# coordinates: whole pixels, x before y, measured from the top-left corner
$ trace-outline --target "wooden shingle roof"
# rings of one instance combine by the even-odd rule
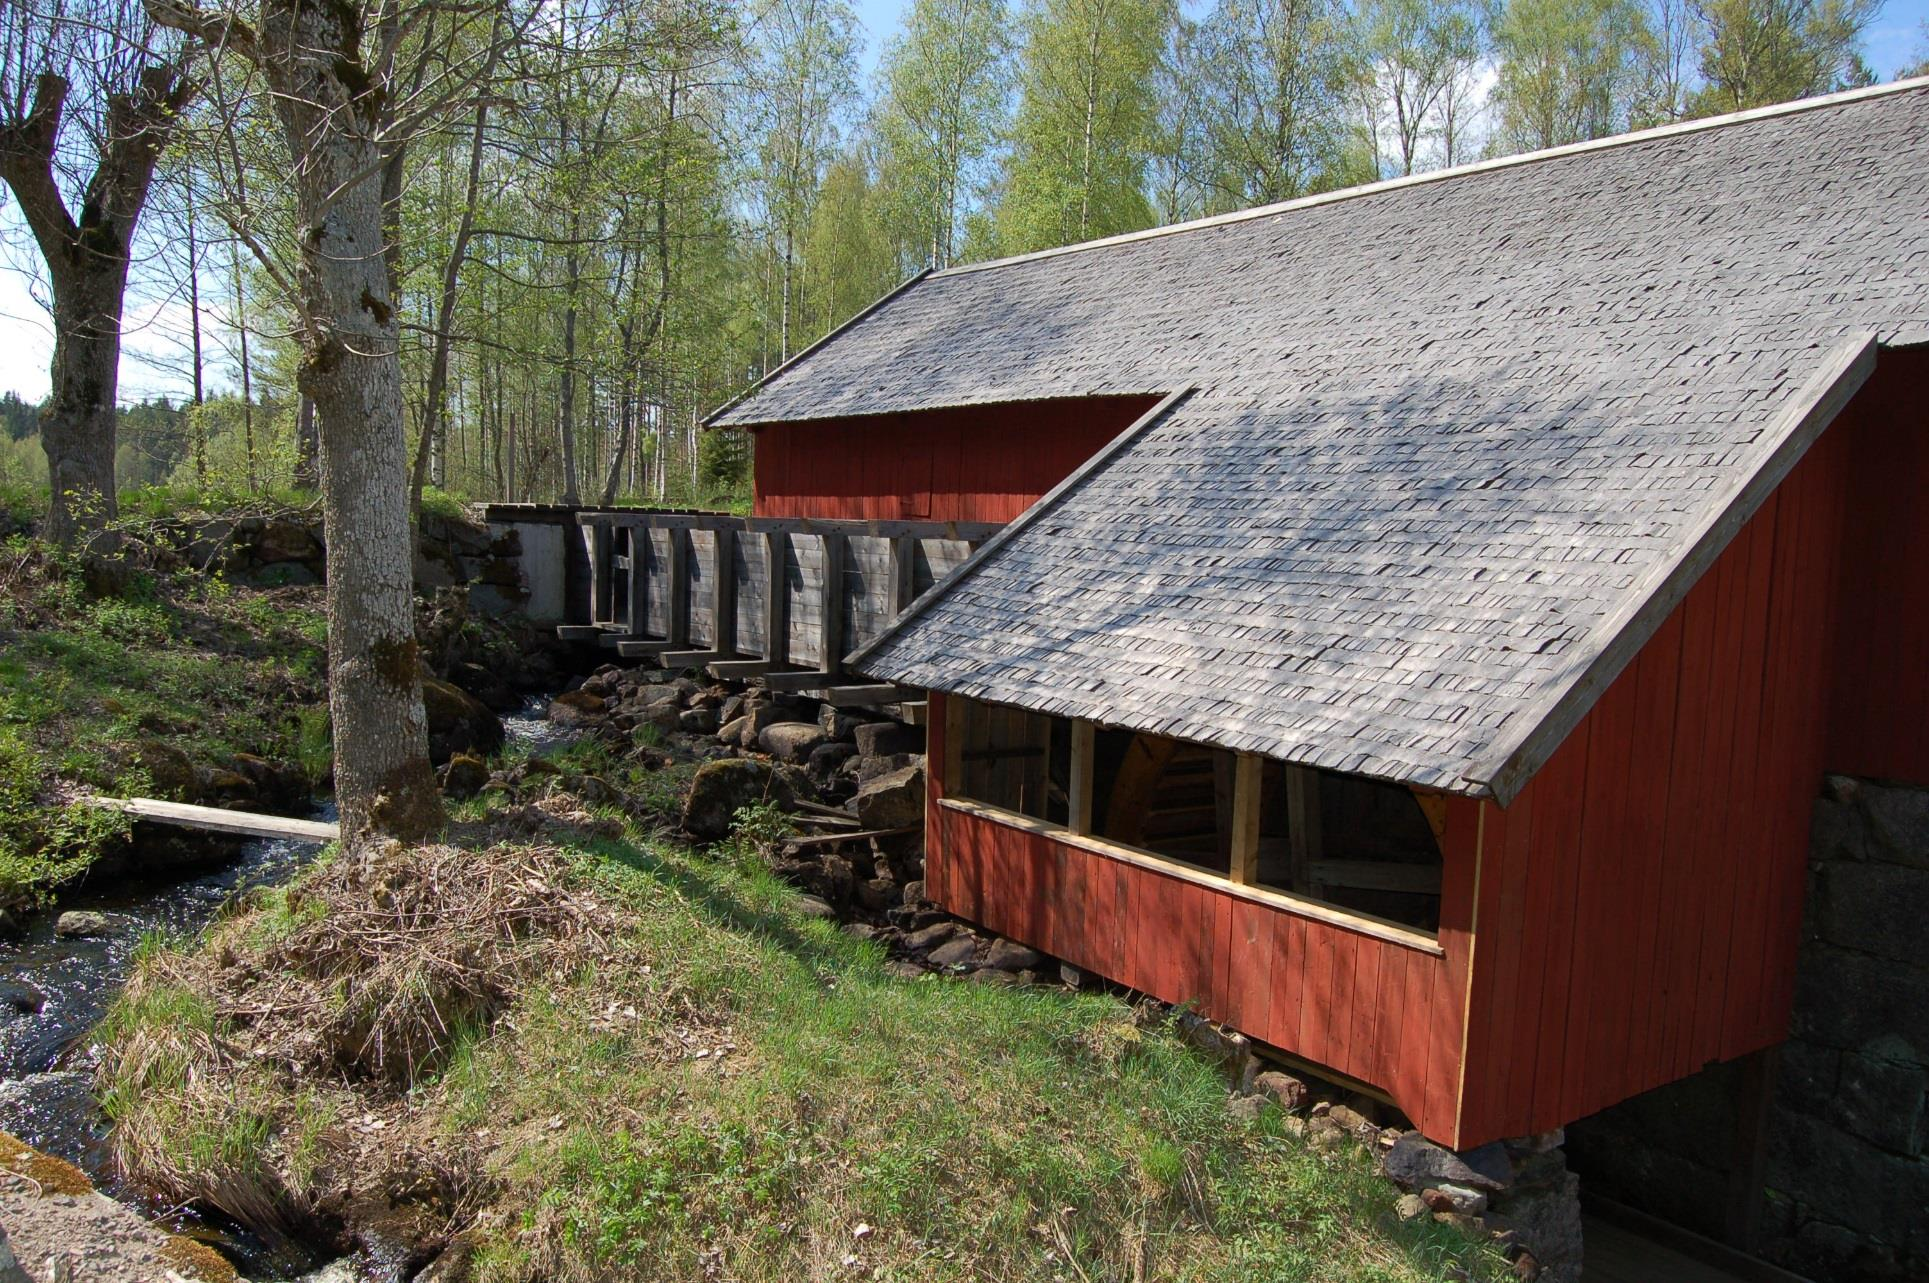
[[[924,276],[785,368],[714,422],[756,424],[1049,397],[1180,391],[853,662],[881,678],[1454,792],[1510,798],[1870,371],[1877,346],[1929,342],[1929,82],[1916,82],[1288,204],[1253,214]]]

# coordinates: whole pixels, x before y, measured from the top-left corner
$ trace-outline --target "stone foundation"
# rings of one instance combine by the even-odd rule
[[[1775,1263],[1812,1277],[1856,1283],[1929,1278],[1929,1158],[1925,1158],[1925,1090],[1929,1088],[1929,848],[1929,791],[1831,777],[1814,813],[1809,886],[1790,1039],[1779,1051],[1766,1128],[1767,1164],[1755,1252]],[[1737,1102],[1743,1095],[1741,1066],[1727,1063],[1617,1106],[1569,1128],[1571,1151],[1587,1188],[1715,1238],[1724,1237]]]

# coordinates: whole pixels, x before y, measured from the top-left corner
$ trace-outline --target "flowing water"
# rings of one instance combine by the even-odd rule
[[[108,1160],[105,1121],[91,1093],[93,1059],[85,1034],[97,1024],[127,979],[141,941],[152,934],[177,939],[201,930],[230,897],[253,886],[275,885],[289,878],[319,849],[312,844],[253,839],[242,844],[236,858],[217,869],[176,881],[117,879],[114,885],[85,886],[61,895],[57,909],[34,915],[23,934],[0,939],[0,1127],[33,1147],[78,1165],[109,1195],[126,1194]],[[565,738],[543,717],[547,701],[537,698],[502,719],[510,746],[540,753]],[[60,911],[91,910],[105,915],[109,931],[98,938],[58,938],[53,930]],[[335,819],[332,803],[319,809],[315,818]],[[314,1279],[344,1277],[338,1264]],[[246,1251],[245,1237],[221,1245]]]

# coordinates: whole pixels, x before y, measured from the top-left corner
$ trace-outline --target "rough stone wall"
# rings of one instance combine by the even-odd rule
[[[318,516],[304,511],[182,522],[161,532],[188,562],[200,568],[216,567],[245,582],[264,587],[320,583],[326,573],[325,532]],[[413,576],[420,592],[466,585],[471,607],[494,617],[521,610],[530,597],[516,531],[494,532],[482,525],[424,512],[418,530]]]
[[[1929,1079],[1929,791],[1831,776],[1814,812],[1809,886],[1790,1040],[1782,1047],[1767,1127],[1767,1169],[1758,1248],[1761,1256],[1811,1277],[1863,1283],[1929,1278],[1929,1128],[1924,1118]],[[1625,1103],[1569,1128],[1570,1152],[1588,1188],[1719,1238],[1741,1072],[1729,1063]]]

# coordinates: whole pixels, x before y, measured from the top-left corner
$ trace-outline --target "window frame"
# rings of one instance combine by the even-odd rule
[[[951,694],[945,698],[944,793],[937,801],[940,808],[1021,829],[1079,849],[1168,876],[1176,877],[1302,918],[1352,931],[1436,957],[1446,956],[1438,934],[1378,916],[1354,911],[1257,881],[1264,758],[1260,754],[1235,753],[1231,862],[1225,876],[1182,860],[1099,836],[1091,831],[1094,808],[1096,722],[1069,717],[1071,759],[1068,823],[1059,824],[982,801],[954,791],[963,780],[963,721],[970,705],[989,706],[987,702]],[[1318,773],[1288,764],[1289,808],[1304,804],[1303,796],[1295,803],[1292,780],[1299,777],[1302,796]],[[1294,824],[1295,844],[1314,845]],[[1442,883],[1447,879],[1445,848],[1442,842]]]

